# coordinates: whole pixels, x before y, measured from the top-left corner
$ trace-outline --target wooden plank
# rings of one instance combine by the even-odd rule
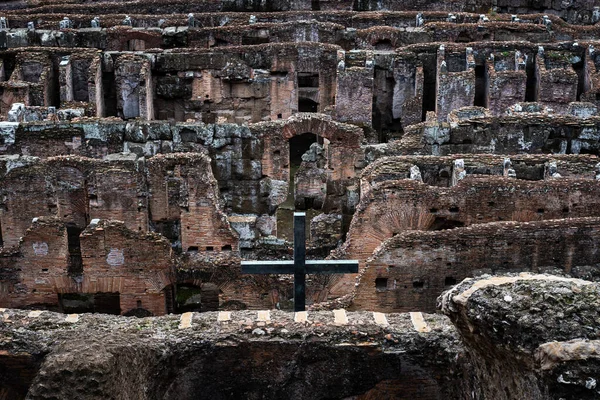
[[[44,311],[42,310],[33,310],[35,311],[30,311],[28,315],[29,318],[36,318],[40,316]]]
[[[220,322],[226,322],[231,320],[231,312],[229,311],[220,311],[218,314],[217,321]]]
[[[257,321],[266,322],[270,321],[270,312],[269,310],[265,310],[263,311],[257,311]]]
[[[308,321],[307,316],[307,311],[299,311],[301,312],[296,312],[294,315],[294,321],[298,323],[305,323]]]
[[[431,331],[430,327],[428,325],[424,319],[423,314],[420,312],[411,312],[410,315],[413,326],[416,331],[422,333],[426,333]]]
[[[384,326],[390,325],[389,324],[387,320],[387,319],[383,313],[379,312],[373,312],[373,316],[376,324]]]
[[[78,322],[79,320],[79,315],[77,314],[70,314],[65,318],[65,322],[74,323]]]
[[[291,260],[287,261],[262,261],[264,262],[256,261],[241,261],[242,269],[242,273],[251,274],[294,274],[294,262]]]
[[[358,271],[359,264],[357,260],[325,260],[321,261],[317,260],[307,260],[306,263],[306,273],[311,274],[323,274],[346,273],[357,273]]]
[[[357,260],[307,260],[305,269],[307,274],[322,274],[345,273],[357,273],[359,264]],[[294,274],[294,261],[290,260],[288,261],[241,261],[242,273],[257,274]]]
[[[186,312],[181,315],[180,320],[179,329],[184,329],[189,328],[192,326],[193,312]]]
[[[334,316],[334,324],[339,325],[344,325],[348,324],[348,320],[346,312],[344,309],[335,309],[337,310],[333,310]]]

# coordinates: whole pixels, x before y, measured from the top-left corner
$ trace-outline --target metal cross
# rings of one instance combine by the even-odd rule
[[[358,260],[306,260],[306,255],[305,212],[294,212],[294,260],[284,261],[242,261],[242,273],[255,274],[294,274],[294,311],[305,311],[305,274],[312,274],[358,273]]]

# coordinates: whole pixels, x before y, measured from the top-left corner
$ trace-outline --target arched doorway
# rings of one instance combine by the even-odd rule
[[[318,107],[319,103],[318,103],[313,100],[306,98],[300,97],[298,101],[298,111],[301,112],[310,112],[314,113],[318,112]]]
[[[213,283],[203,283],[198,285],[191,283],[182,283],[176,285],[175,298],[175,312],[179,313],[190,312],[196,312],[215,311],[219,309],[219,287]]]

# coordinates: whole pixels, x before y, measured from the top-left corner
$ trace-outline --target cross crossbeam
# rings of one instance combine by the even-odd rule
[[[358,273],[358,260],[306,260],[306,236],[305,231],[306,225],[304,212],[294,212],[294,259],[285,261],[242,261],[242,273],[255,274],[294,274],[294,311],[305,311],[305,274],[312,274]]]

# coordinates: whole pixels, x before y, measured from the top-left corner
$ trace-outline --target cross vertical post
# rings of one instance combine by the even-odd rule
[[[276,261],[241,261],[241,267],[242,273],[253,274],[293,274],[294,278],[294,312],[305,311],[306,294],[306,274],[332,274],[357,273],[359,264],[357,260],[306,260],[306,225],[304,212],[294,212],[294,260]]]
[[[305,311],[305,282],[306,250],[305,241],[306,237],[305,230],[305,212],[295,212],[294,215],[294,312]]]

